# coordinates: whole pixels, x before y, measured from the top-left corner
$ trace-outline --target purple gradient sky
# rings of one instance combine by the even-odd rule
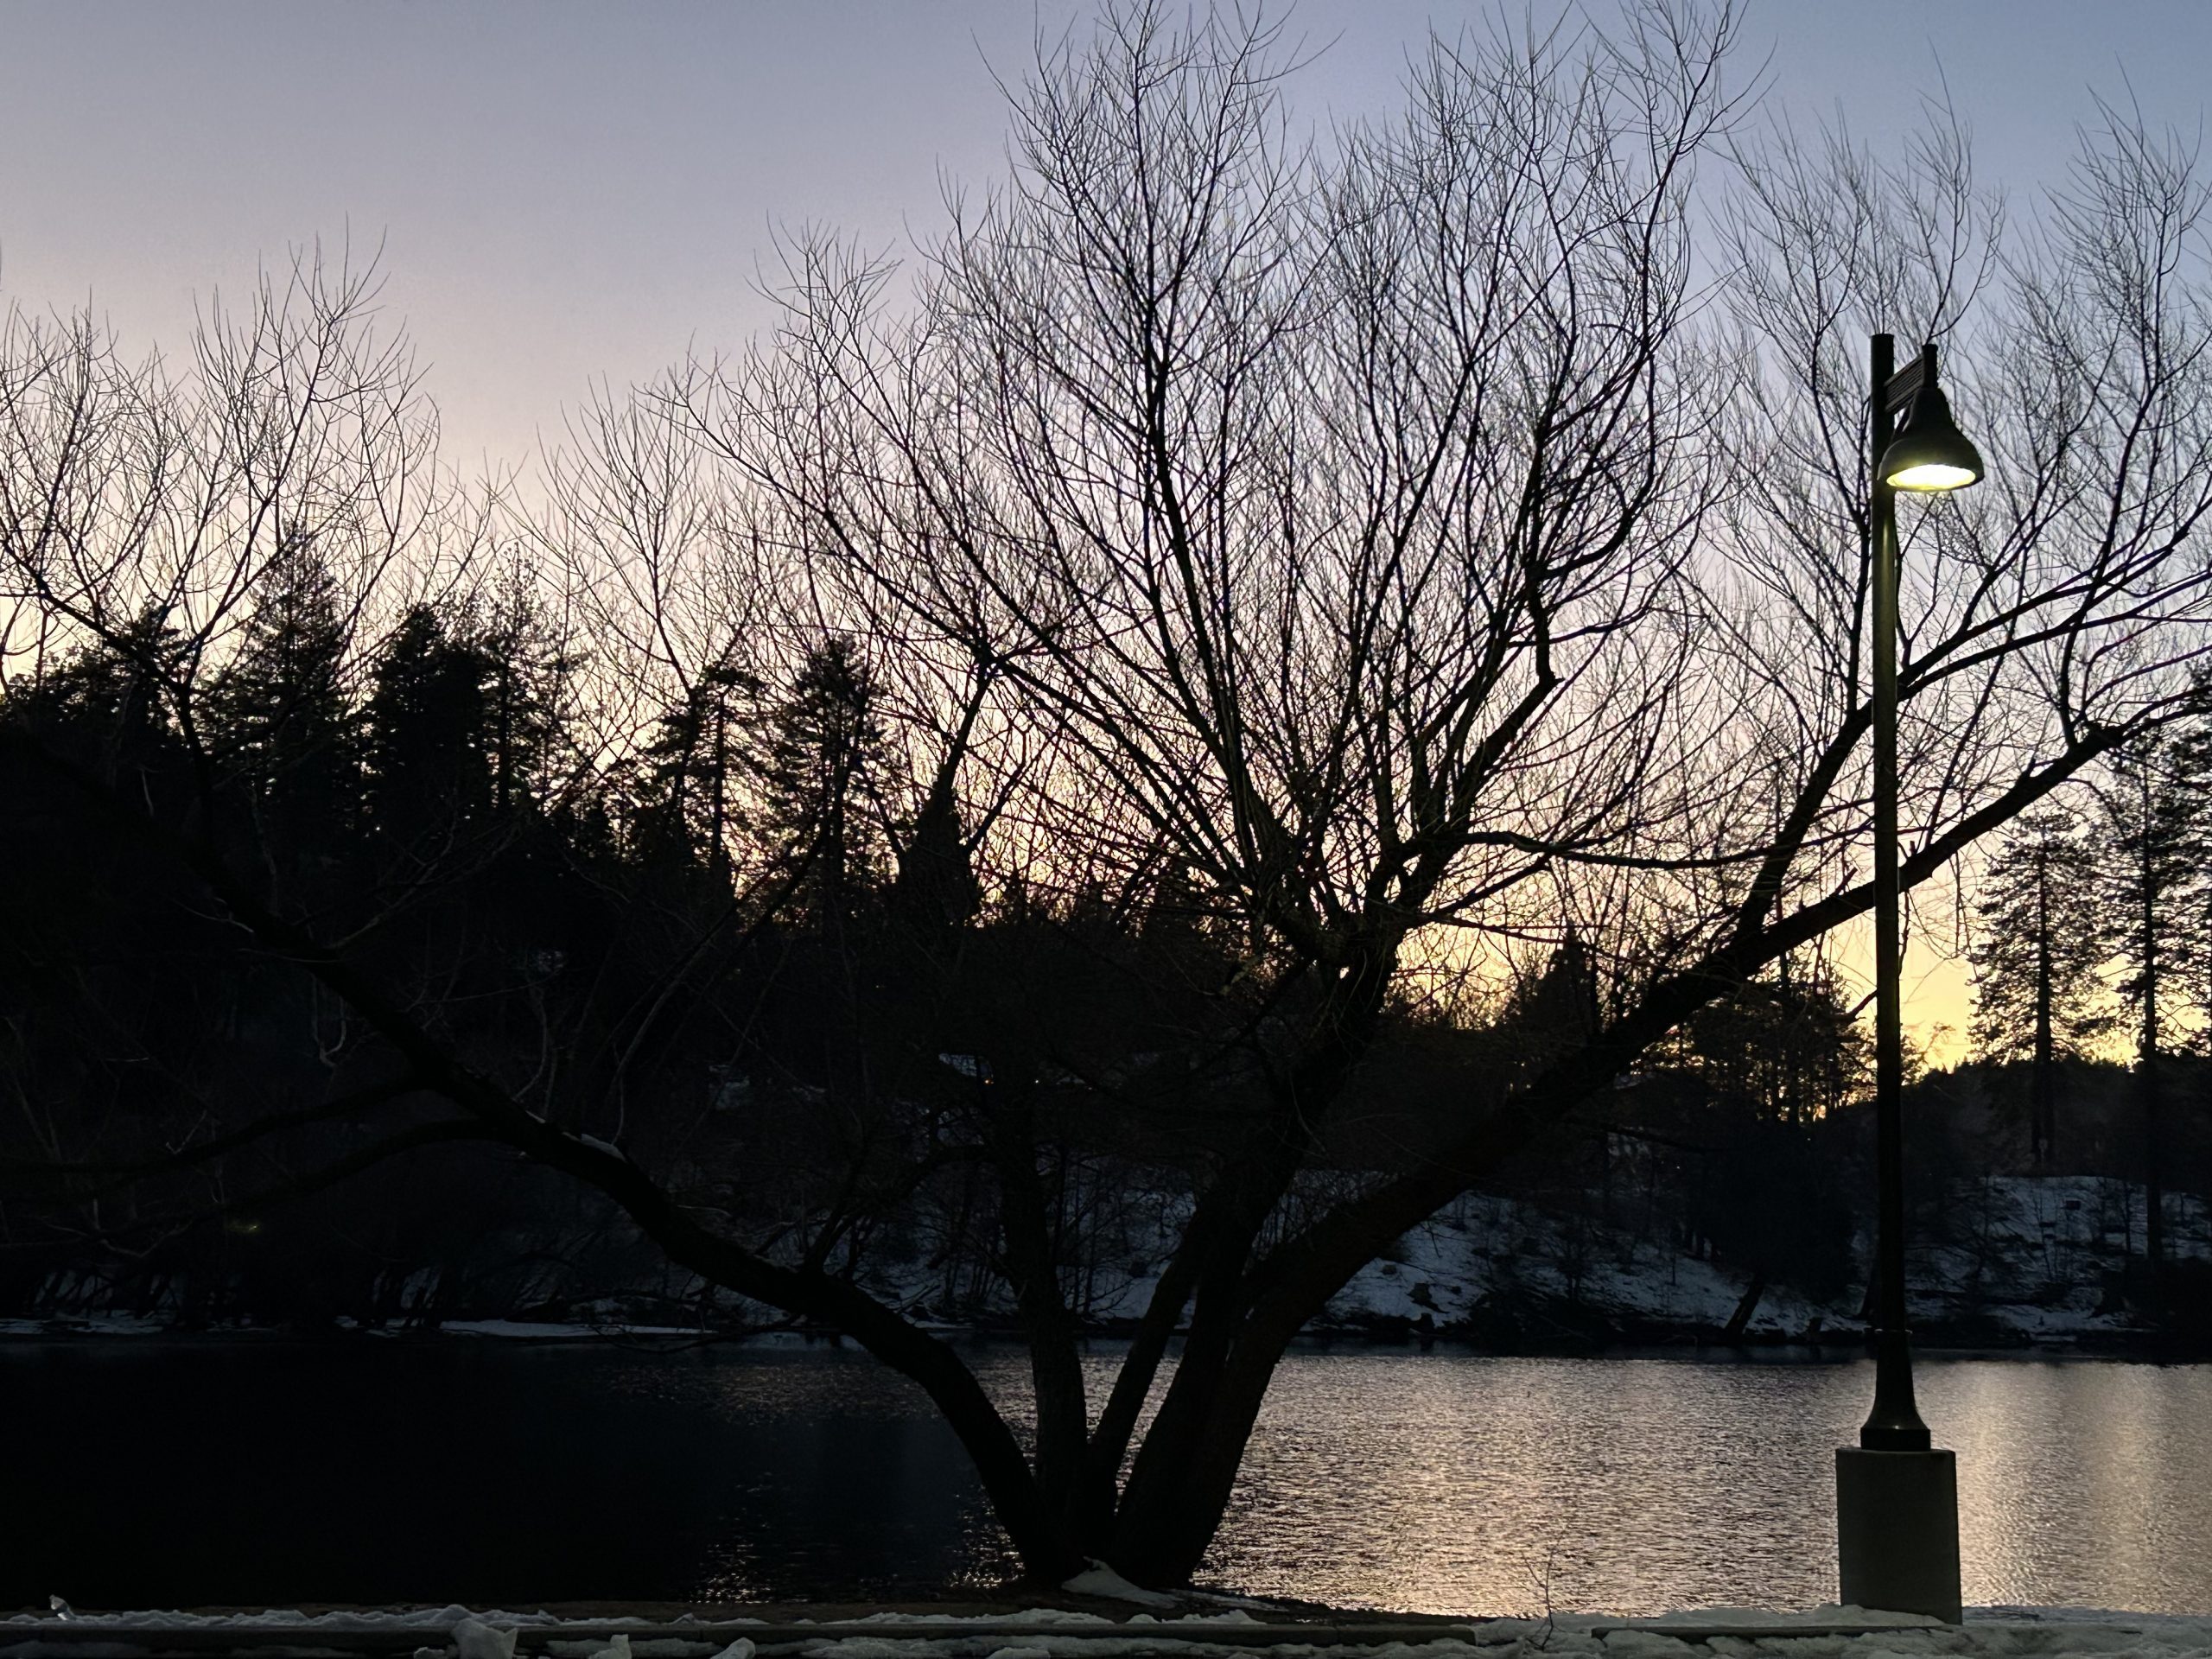
[[[1036,27],[1054,32],[1090,8],[1062,0],[742,0],[582,3],[581,0],[10,0],[0,8],[0,296],[40,308],[88,303],[114,321],[130,346],[181,346],[196,297],[249,284],[257,264],[312,238],[385,245],[386,301],[419,343],[455,462],[520,459],[601,374],[618,384],[652,375],[694,341],[709,352],[741,344],[766,314],[747,285],[776,224],[816,219],[883,244],[939,224],[939,172],[980,181],[999,167],[1005,123],[987,62],[1018,75]],[[1874,141],[1907,122],[1942,65],[1991,176],[2023,188],[2061,171],[2091,84],[2194,131],[2212,58],[2212,0],[1751,0],[1739,79],[1771,55],[1772,97],[1801,115],[1844,112]],[[1432,24],[1454,34],[1486,8],[1450,0],[1298,0],[1289,30],[1326,49],[1296,86],[1299,112],[1316,123],[1389,108],[1408,56]]]

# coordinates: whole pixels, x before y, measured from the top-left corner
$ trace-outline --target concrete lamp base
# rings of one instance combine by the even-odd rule
[[[1837,1493],[1841,1602],[1847,1605],[1930,1616],[1957,1624],[1962,1617],[1955,1461],[1949,1450],[1881,1451],[1845,1446],[1837,1451]]]

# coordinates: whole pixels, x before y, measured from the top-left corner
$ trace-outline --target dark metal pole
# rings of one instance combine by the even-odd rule
[[[1872,339],[1868,520],[1872,582],[1873,765],[1876,911],[1876,1106],[1878,1147],[1878,1218],[1875,1279],[1877,1381],[1873,1407],[1860,1432],[1860,1446],[1872,1451],[1926,1451],[1933,1440],[1916,1407],[1906,1315],[1904,1234],[1905,1216],[1902,1135],[1901,927],[1898,851],[1897,657],[1899,569],[1895,492],[1881,477],[1879,463],[1895,433],[1889,394],[1894,370],[1894,337],[1878,334]]]
[[[1895,493],[1883,478],[1882,463],[1894,435],[1894,410],[1923,388],[1933,390],[1936,364],[1932,346],[1904,374],[1894,374],[1894,339],[1884,334],[1872,340],[1867,550],[1871,564],[1876,910],[1876,1098],[1878,1203],[1874,1274],[1876,1383],[1873,1404],[1856,1446],[1836,1450],[1839,1588],[1844,1604],[1922,1613],[1956,1624],[1962,1617],[1955,1462],[1952,1452],[1936,1449],[1915,1406],[1905,1300],[1901,1016],[1897,728],[1898,561]]]

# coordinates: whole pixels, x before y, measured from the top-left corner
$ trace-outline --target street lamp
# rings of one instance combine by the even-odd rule
[[[1894,337],[1878,334],[1871,342],[1868,537],[1872,561],[1876,924],[1876,1094],[1878,1194],[1875,1284],[1877,1378],[1874,1402],[1856,1447],[1838,1448],[1837,1491],[1841,1599],[1846,1604],[1960,1620],[1961,1611],[1955,1458],[1950,1450],[1936,1450],[1915,1404],[1905,1303],[1897,729],[1899,557],[1896,512],[1897,492],[1937,493],[1971,486],[1982,477],[1982,459],[1955,424],[1936,378],[1936,350],[1931,343],[1902,372],[1894,371]]]

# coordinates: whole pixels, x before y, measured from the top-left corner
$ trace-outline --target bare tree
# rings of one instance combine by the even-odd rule
[[[2205,566],[2190,541],[2212,492],[2197,190],[2182,156],[2115,123],[2032,236],[2008,243],[1946,132],[1888,168],[1846,144],[1741,143],[1724,275],[1700,285],[1693,186],[1740,112],[1721,78],[1736,20],[1728,4],[1637,0],[1618,29],[1438,42],[1417,68],[1400,119],[1299,143],[1281,98],[1286,59],[1270,28],[1137,4],[1041,59],[1014,98],[1015,168],[929,252],[911,307],[893,306],[887,269],[823,240],[797,244],[778,334],[745,360],[691,369],[594,423],[543,532],[605,618],[610,683],[638,685],[632,733],[764,618],[799,646],[830,630],[867,639],[912,733],[915,793],[944,800],[985,887],[1167,899],[1204,924],[1190,1069],[1142,1088],[1006,1019],[985,1039],[958,1142],[928,1148],[990,1173],[997,1243],[1033,1353],[1033,1450],[951,1349],[853,1271],[857,1230],[910,1179],[868,1158],[801,1222],[752,1226],[702,1198],[690,1152],[592,1136],[563,1097],[463,1053],[420,1007],[234,871],[192,828],[145,827],[263,947],[297,963],[372,1032],[414,1089],[453,1108],[354,1156],[439,1138],[488,1137],[605,1192],[676,1262],[748,1298],[842,1329],[923,1387],[963,1442],[1027,1569],[1057,1577],[1095,1555],[1147,1582],[1187,1580],[1218,1527],[1274,1367],[1296,1332],[1375,1255],[1521,1151],[1603,1121],[1616,1079],[1695,1011],[1873,905],[1853,854],[1867,832],[1863,334],[1886,326],[1960,341],[1959,401],[1992,458],[1992,487],[1916,522],[1905,659],[1907,885],[1920,885],[2119,743],[2172,718],[2203,639]],[[1568,940],[1595,965],[1594,1014],[1469,1085],[1462,1110],[1379,1169],[1331,1162],[1349,1100],[1412,967],[1446,959],[1478,979]],[[1059,1217],[1087,1146],[1056,1094],[1066,1079],[1135,1101],[1190,1173],[1191,1211],[1106,1398],[1087,1394]],[[16,509],[9,550],[39,620],[119,632],[135,606],[83,597],[162,567],[118,543],[97,492],[78,507],[82,575]],[[945,914],[931,960],[957,968],[969,941]],[[98,777],[76,779],[127,817],[134,804]]]
[[[1277,105],[1272,39],[1217,22],[1179,35],[1153,9],[1116,15],[1095,48],[1048,56],[1017,98],[1018,169],[936,249],[911,317],[872,311],[878,272],[803,249],[778,349],[687,400],[703,436],[791,513],[793,543],[829,550],[839,579],[989,661],[1061,740],[1033,807],[1081,868],[1165,847],[1241,920],[1255,1016],[1236,1038],[1266,1080],[1270,1106],[1203,1179],[1194,1219],[1096,1424],[1053,1306],[1033,1317],[1040,1486],[1069,1535],[1142,1576],[1182,1578],[1202,1556],[1282,1346],[1370,1255],[1532,1138],[1600,1106],[1613,1077],[1692,1009],[1869,906],[1851,851],[1866,833],[1864,378],[1854,359],[1878,326],[1943,338],[1986,302],[1992,371],[1961,393],[1992,435],[2000,486],[1916,527],[1907,678],[1910,882],[1919,883],[2133,731],[2170,718],[2203,612],[2202,564],[2184,550],[2207,499],[2197,301],[2141,282],[2193,252],[2191,189],[2138,134],[2115,130],[2036,238],[2003,250],[2003,216],[1974,193],[1962,140],[1941,128],[1891,168],[1845,144],[1745,146],[1732,219],[1733,342],[1694,327],[1689,168],[1732,112],[1718,77],[1732,16],[1651,6],[1616,41],[1582,36],[1434,49],[1402,124],[1299,149]],[[1449,927],[1477,962],[1531,936],[1596,940],[1615,969],[1602,1027],[1471,1110],[1459,1135],[1262,1247],[1370,1042],[1410,939]],[[1117,1491],[1137,1409],[1185,1314],[1189,1332],[1164,1402]]]

